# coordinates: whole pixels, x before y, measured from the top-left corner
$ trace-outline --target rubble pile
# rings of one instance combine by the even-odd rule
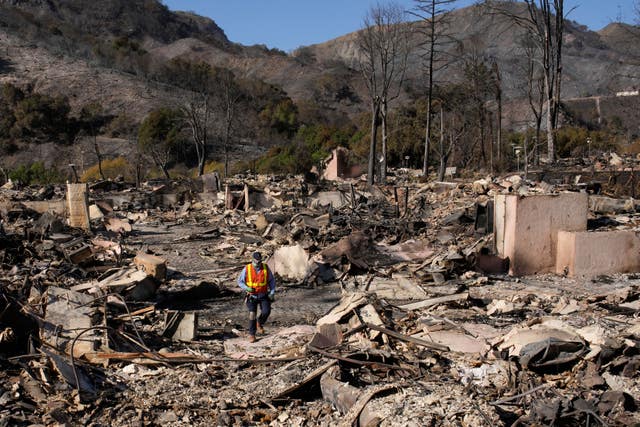
[[[507,176],[466,182],[422,184],[398,173],[388,186],[369,188],[357,179],[329,182],[293,177],[238,176],[228,180],[223,189],[217,177],[208,176],[200,182],[150,183],[139,190],[120,182],[40,188],[3,188],[0,195],[0,425],[367,425],[634,425],[638,422],[640,348],[640,275],[633,271],[588,277],[548,273],[519,277],[507,275],[514,262],[494,251],[494,196],[508,194],[549,195],[569,187]],[[255,344],[246,339],[247,314],[235,279],[251,254],[258,249],[278,278],[272,316]],[[634,202],[590,194],[588,230],[636,230],[638,225]],[[569,189],[586,192],[585,186],[575,185]]]

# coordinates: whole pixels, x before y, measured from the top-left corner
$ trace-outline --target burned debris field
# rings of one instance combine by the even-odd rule
[[[634,202],[605,181],[597,192],[576,180],[563,184],[523,179],[516,175],[477,180],[421,183],[407,170],[396,170],[387,185],[370,187],[362,180],[312,181],[299,176],[249,176],[232,178],[222,189],[207,174],[202,180],[149,183],[138,188],[121,182],[40,187],[4,186],[0,192],[0,425],[298,425],[422,426],[427,425],[637,425],[640,354],[638,224]],[[261,251],[278,280],[271,317],[254,344],[246,340],[248,315],[235,279],[253,251]]]

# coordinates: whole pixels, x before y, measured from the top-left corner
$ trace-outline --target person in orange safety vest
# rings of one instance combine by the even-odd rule
[[[275,279],[272,273],[262,258],[261,252],[253,252],[251,262],[244,267],[237,280],[239,287],[246,292],[245,302],[249,312],[249,342],[255,342],[255,338],[256,332],[264,334],[264,326],[271,312],[271,304],[274,300],[275,290]],[[257,309],[260,305],[261,316],[257,317]]]

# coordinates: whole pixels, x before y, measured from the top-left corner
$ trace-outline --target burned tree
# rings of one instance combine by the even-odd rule
[[[213,71],[210,65],[204,62],[196,63],[174,59],[170,65],[170,72],[172,83],[185,90],[180,107],[184,121],[190,131],[197,158],[197,164],[198,176],[203,175],[209,147],[209,129],[211,125],[214,106],[214,95],[216,91],[216,84]]]
[[[388,127],[388,107],[390,102],[398,96],[404,79],[406,65],[409,49],[407,25],[403,23],[403,10],[396,4],[389,4],[384,6],[378,5],[372,8],[364,20],[364,29],[359,33],[358,44],[361,51],[360,68],[368,90],[371,108],[371,136],[368,167],[368,184],[373,185],[375,171],[377,134],[378,126],[382,124],[382,140],[380,168],[380,182],[386,182]]]
[[[502,78],[499,65],[497,61],[494,57],[491,62],[491,68],[493,76],[493,85],[495,97],[497,104],[497,111],[496,115],[497,127],[496,139],[497,151],[497,159],[500,164],[502,160]],[[491,151],[492,160],[491,163],[491,168],[493,172],[493,144],[492,142]]]
[[[557,127],[561,93],[562,63],[562,54],[564,27],[564,0],[524,0],[525,11],[523,12],[512,3],[487,0],[484,5],[493,13],[497,13],[507,17],[518,26],[524,29],[538,48],[538,60],[543,70],[546,108],[546,125],[548,160],[551,162],[555,161],[555,134]]]
[[[545,96],[544,75],[539,63],[536,61],[538,48],[536,44],[531,42],[531,37],[524,37],[521,42],[521,48],[526,59],[526,63],[523,70],[526,76],[527,83],[526,86],[526,93],[529,106],[534,117],[535,131],[533,150],[531,154],[536,165],[539,160],[539,144],[541,132],[542,116]],[[524,161],[528,161],[527,154]]]
[[[488,113],[487,104],[494,94],[494,75],[488,65],[487,59],[481,52],[480,42],[472,39],[464,54],[462,59],[463,63],[464,86],[468,95],[468,101],[469,111],[474,119],[476,128],[478,133],[476,138],[467,153],[471,157],[476,155],[476,146],[479,142],[480,158],[485,167],[488,163],[487,155],[485,143],[487,133]]]
[[[107,123],[108,118],[104,112],[102,106],[98,103],[91,103],[82,107],[79,118],[81,129],[77,136],[80,137],[85,135],[91,138],[96,156],[99,174],[103,182],[106,178],[102,168],[103,162],[103,156],[98,142],[98,138],[103,126]]]
[[[473,149],[469,146],[461,147],[462,139],[468,131],[469,125],[469,121],[472,116],[469,99],[465,94],[465,89],[463,85],[455,85],[442,89],[438,100],[440,115],[440,119],[439,142],[433,148],[439,159],[438,181],[444,181],[446,169],[452,155],[457,152],[464,151],[468,153]]]
[[[243,93],[233,73],[229,70],[223,69],[218,72],[216,78],[219,84],[220,90],[220,96],[219,103],[221,112],[223,127],[222,136],[223,140],[224,160],[224,173],[225,179],[228,175],[229,163],[229,156],[230,146],[236,131],[239,119],[238,112],[243,95]]]
[[[418,31],[421,35],[423,39],[421,46],[423,50],[423,60],[426,68],[427,80],[427,109],[425,131],[425,137],[423,165],[423,175],[428,176],[431,130],[431,124],[432,106],[434,83],[434,72],[446,66],[446,62],[441,62],[445,55],[445,46],[453,40],[448,33],[448,15],[451,10],[450,7],[456,0],[415,0],[416,6],[415,11],[412,13],[422,21],[422,25],[418,24]]]
[[[174,157],[177,146],[180,141],[181,126],[180,125],[182,118],[180,111],[166,108],[161,108],[151,112],[145,119],[140,127],[138,137],[138,144],[141,151],[147,153],[151,158],[156,166],[160,168],[166,179],[171,179],[168,171],[168,167]]]

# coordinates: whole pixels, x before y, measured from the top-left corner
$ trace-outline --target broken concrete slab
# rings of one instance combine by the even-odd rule
[[[89,214],[90,220],[101,220],[104,218],[104,214],[100,208],[95,204],[91,204],[89,207]]]
[[[560,322],[553,321],[524,327],[520,326],[514,328],[508,333],[497,340],[497,348],[502,351],[508,351],[510,356],[519,356],[523,348],[527,345],[553,339],[559,342],[582,342],[581,337],[569,326]]]
[[[109,217],[104,219],[104,225],[107,230],[117,233],[129,233],[132,231],[132,227],[128,219],[122,219],[114,217]]]
[[[421,339],[445,346],[451,351],[463,353],[478,354],[484,354],[491,348],[488,344],[482,340],[480,340],[476,337],[470,336],[459,330],[438,330],[436,331],[428,331],[412,335],[412,337]]]
[[[92,304],[96,298],[93,296],[53,286],[49,286],[44,296],[46,303],[44,321],[41,331],[41,338],[47,343],[65,353],[71,354],[73,341],[82,333],[96,325],[93,320],[100,317],[99,312]],[[73,356],[79,357],[96,351],[105,344],[101,343],[104,332],[93,332],[84,334],[73,344]]]
[[[391,300],[421,300],[427,298],[428,295],[423,288],[418,285],[412,277],[398,274],[394,274],[391,279],[387,279],[379,277],[374,277],[369,284],[368,289],[371,292],[376,294],[378,298],[383,298]]]
[[[26,208],[42,214],[49,213],[57,215],[63,217],[67,215],[68,209],[68,202],[65,200],[48,200],[44,201],[22,201],[21,204]]]
[[[241,359],[262,358],[283,358],[299,356],[304,352],[304,345],[310,341],[316,331],[315,326],[305,325],[298,325],[284,328],[272,334],[260,337],[255,343],[249,343],[246,337],[242,337],[225,340],[224,345],[225,352],[228,357]]]
[[[307,205],[311,208],[317,208],[330,206],[334,209],[340,209],[346,206],[350,203],[346,195],[339,191],[333,191],[329,192],[320,192],[316,193],[308,199]]]
[[[314,335],[309,343],[310,346],[321,349],[324,349],[337,346],[342,342],[343,338],[341,327],[335,323],[326,323],[317,326],[317,331]]]
[[[631,213],[636,211],[636,206],[637,202],[633,199],[616,199],[604,196],[590,195],[589,198],[589,210],[594,213],[602,214],[621,213]]]
[[[94,281],[73,286],[71,289],[77,291],[87,291],[95,293],[101,290],[110,293],[119,293],[127,299],[134,300],[146,300],[155,296],[158,286],[156,282],[148,276],[146,272],[133,267],[128,267],[109,272],[110,274],[99,281]]]
[[[376,249],[380,251],[383,254],[387,255],[397,262],[406,261],[421,261],[428,258],[434,254],[434,250],[426,240],[417,240],[411,239],[395,245],[388,245],[380,244],[376,245]]]
[[[353,314],[352,311],[364,305],[368,304],[369,300],[367,294],[360,292],[345,294],[339,304],[328,313],[317,321],[317,325],[330,324],[338,323],[345,317]]]
[[[323,250],[313,258],[317,262],[334,266],[340,264],[343,257],[356,266],[365,269],[369,266],[363,258],[372,252],[371,237],[362,232],[357,231],[341,239],[336,243]]]

